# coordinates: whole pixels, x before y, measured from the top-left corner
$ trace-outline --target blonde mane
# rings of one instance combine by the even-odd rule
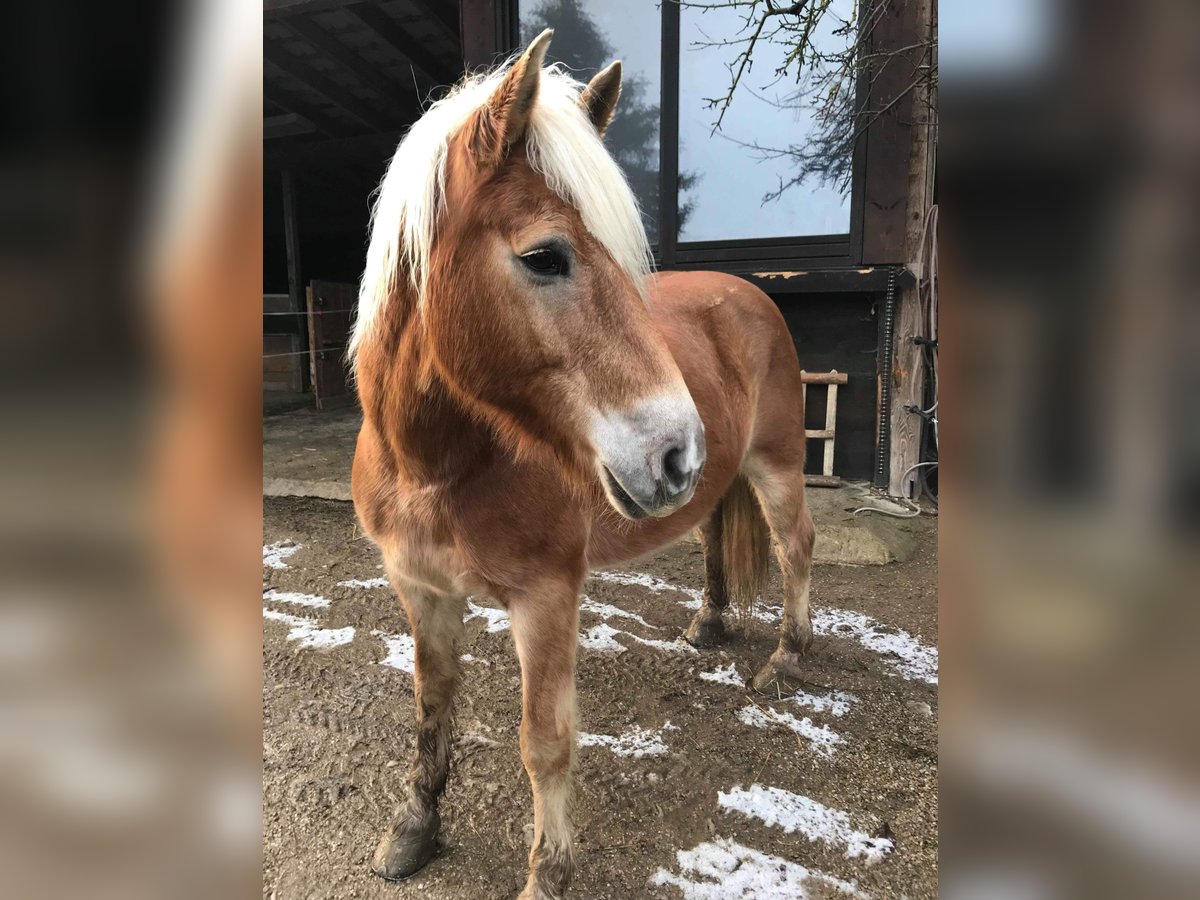
[[[425,305],[430,262],[444,185],[449,142],[487,101],[513,61],[491,72],[465,79],[450,94],[432,105],[402,139],[383,179],[372,212],[371,236],[359,292],[358,312],[348,350],[353,367],[360,347],[377,330],[389,298],[406,275],[417,294],[419,309]],[[578,98],[584,86],[555,65],[542,69],[537,97],[526,134],[527,155],[533,168],[544,177],[549,187],[579,211],[584,224],[642,290],[652,265],[649,245],[635,198],[623,174],[603,144]]]

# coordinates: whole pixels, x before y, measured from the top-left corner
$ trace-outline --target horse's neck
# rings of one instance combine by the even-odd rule
[[[366,412],[389,448],[399,470],[405,479],[420,484],[445,483],[463,479],[487,465],[496,455],[495,440],[489,428],[477,421],[457,398],[441,376],[422,364],[421,349],[414,341],[403,341],[386,371],[376,374]]]

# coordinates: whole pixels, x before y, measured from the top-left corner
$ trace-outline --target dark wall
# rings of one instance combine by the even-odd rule
[[[370,195],[376,183],[364,177],[352,182],[340,183],[318,182],[301,171],[295,176],[300,233],[302,281],[305,285],[314,280],[357,284],[365,261],[368,236]],[[278,171],[266,170],[264,174],[264,197],[263,276],[265,293],[286,293],[288,289],[286,245],[284,235],[281,177]]]
[[[878,295],[857,293],[798,294],[774,295],[793,336],[802,369],[813,372],[825,372],[835,369],[848,375],[848,384],[839,387],[834,464],[834,473],[844,478],[869,479],[873,474],[877,419],[877,397]],[[807,428],[824,428],[826,406],[826,387],[815,385],[808,388]],[[824,442],[809,441],[806,471],[819,474],[824,452]]]

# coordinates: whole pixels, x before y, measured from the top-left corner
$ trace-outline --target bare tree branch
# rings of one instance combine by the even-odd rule
[[[719,10],[737,11],[742,24],[736,34],[714,38],[701,30],[704,40],[691,42],[695,49],[727,48],[734,56],[724,65],[729,73],[729,88],[722,96],[704,99],[707,107],[716,111],[711,134],[721,131],[726,115],[753,67],[756,50],[771,44],[786,51],[782,62],[775,70],[776,81],[788,76],[798,87],[781,100],[771,100],[749,87],[749,93],[779,108],[809,113],[814,124],[803,145],[766,146],[721,135],[758,153],[761,159],[791,159],[795,165],[793,176],[780,178],[780,187],[764,196],[764,202],[779,199],[787,190],[812,178],[836,187],[844,193],[850,190],[854,147],[867,129],[920,87],[937,83],[937,71],[931,38],[899,47],[880,47],[874,32],[888,10],[889,0],[858,0],[854,13],[847,20],[831,7],[834,0],[803,0],[785,5],[773,0],[668,0],[702,15]],[[876,83],[882,72],[911,61],[911,84],[874,109]],[[830,47],[829,36],[839,40]]]

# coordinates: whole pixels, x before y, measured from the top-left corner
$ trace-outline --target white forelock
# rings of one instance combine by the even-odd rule
[[[362,343],[380,323],[384,307],[401,279],[407,276],[423,307],[438,214],[444,193],[445,169],[450,141],[491,96],[510,66],[506,65],[495,71],[468,79],[428,109],[402,139],[384,177],[373,208],[371,236],[359,294],[359,308],[349,348],[352,365]],[[651,266],[650,248],[634,195],[615,161],[608,153],[578,98],[584,86],[554,65],[542,69],[539,90],[526,133],[527,154],[533,168],[544,177],[549,187],[579,211],[582,222],[642,290]]]

